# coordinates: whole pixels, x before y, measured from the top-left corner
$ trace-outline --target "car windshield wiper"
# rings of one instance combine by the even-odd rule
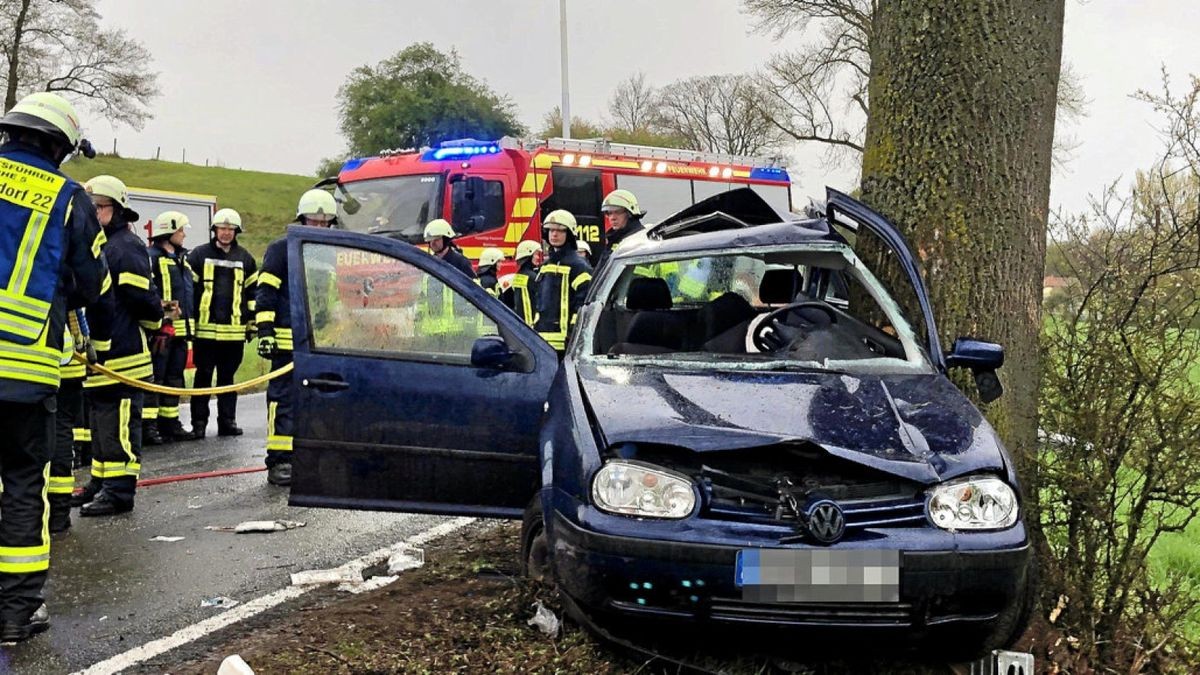
[[[843,370],[805,364],[803,363],[783,363],[781,362],[772,364],[768,369],[789,372],[796,372],[815,373],[845,375],[847,372]]]

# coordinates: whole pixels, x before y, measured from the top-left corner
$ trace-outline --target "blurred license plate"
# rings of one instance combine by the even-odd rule
[[[744,600],[758,602],[798,602],[813,603],[836,602],[899,602],[900,553],[894,550],[742,549],[737,552],[735,582],[741,589]]]

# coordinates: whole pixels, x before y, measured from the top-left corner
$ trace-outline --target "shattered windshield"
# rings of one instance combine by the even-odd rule
[[[442,176],[438,175],[412,175],[356,181],[344,184],[344,190],[358,202],[359,208],[352,214],[345,212],[343,195],[339,195],[339,206],[338,217],[343,228],[358,232],[372,234],[386,234],[409,243],[421,243],[425,224],[441,215]]]
[[[605,360],[651,361],[662,364],[705,364],[734,369],[807,370],[858,372],[884,370],[928,372],[931,366],[900,307],[848,246],[825,243],[800,247],[696,253],[690,257],[631,259],[600,291],[604,302],[593,322],[587,353]]]

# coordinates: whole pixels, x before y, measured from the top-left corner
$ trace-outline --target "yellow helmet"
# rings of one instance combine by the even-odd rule
[[[577,237],[577,223],[574,215],[564,209],[558,209],[549,213],[543,220],[543,229],[547,229],[547,226],[554,225],[564,228],[574,237]]]
[[[601,209],[602,212],[608,211],[619,208],[627,211],[633,216],[641,216],[645,214],[640,209],[636,196],[628,190],[618,189],[611,192],[604,198]]]
[[[24,97],[0,119],[0,128],[7,127],[24,128],[59,137],[73,150],[79,146],[82,136],[80,120],[72,104],[59,95],[48,92],[37,92]]]
[[[506,256],[503,251],[497,248],[486,248],[482,250],[479,259],[479,267],[493,266],[504,260]]]
[[[102,196],[111,199],[124,211],[126,220],[132,222],[140,219],[140,215],[135,211],[129,208],[129,196],[127,187],[123,181],[111,175],[98,175],[84,183],[85,191],[90,195]]]
[[[152,220],[150,235],[152,239],[173,234],[182,229],[190,229],[190,222],[188,217],[180,211],[167,211],[160,214]]]
[[[332,194],[322,189],[312,189],[307,191],[301,196],[297,208],[297,217],[323,215],[336,219],[337,213],[336,202]]]
[[[524,240],[517,245],[515,253],[514,260],[518,262],[526,258],[534,256],[537,252],[541,250],[541,243],[531,240]]]
[[[220,226],[230,227],[234,228],[237,233],[243,232],[243,227],[240,215],[236,210],[229,208],[224,208],[217,211],[214,215],[210,228],[214,229]]]
[[[431,221],[424,228],[423,238],[427,242],[440,237],[452,238],[456,236],[449,222],[444,219],[439,218]]]

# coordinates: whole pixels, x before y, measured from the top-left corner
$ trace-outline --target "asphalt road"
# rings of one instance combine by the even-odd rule
[[[267,485],[265,472],[141,487],[134,512],[105,519],[82,519],[75,510],[71,533],[52,540],[50,580],[45,591],[53,622],[50,631],[20,645],[0,648],[0,673],[69,673],[171,633],[224,610],[200,607],[203,599],[224,596],[243,602],[288,585],[291,572],[336,566],[442,522],[444,518],[287,507],[287,489]],[[246,434],[235,439],[211,437],[205,440],[147,448],[143,454],[143,479],[223,469],[261,466],[265,455],[265,398],[261,394],[241,398],[238,419]],[[206,526],[232,526],[245,520],[302,520],[306,527],[267,534],[240,534],[206,530]],[[157,536],[183,536],[184,540],[170,543],[149,540]]]

